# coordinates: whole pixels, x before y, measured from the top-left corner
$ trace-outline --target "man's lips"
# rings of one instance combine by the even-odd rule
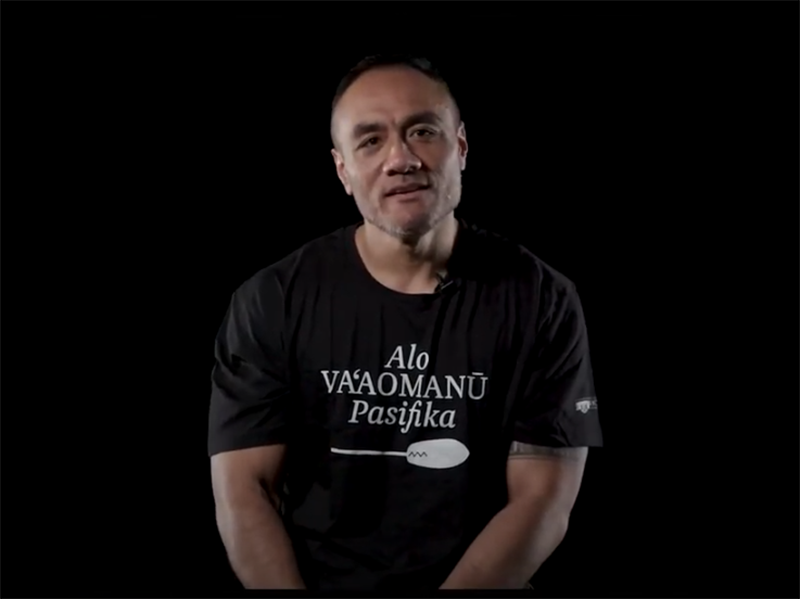
[[[415,184],[411,185],[400,186],[389,190],[386,194],[387,197],[398,195],[408,194],[428,189],[430,185]]]

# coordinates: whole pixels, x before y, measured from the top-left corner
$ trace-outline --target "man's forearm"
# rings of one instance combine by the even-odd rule
[[[263,490],[254,491],[253,496],[218,511],[217,518],[219,529],[233,569],[242,584],[249,589],[304,589],[305,585],[300,575],[292,545],[281,518]]]
[[[544,508],[536,509],[528,505],[511,503],[497,514],[470,546],[453,571],[443,584],[441,589],[521,589],[561,542],[566,534],[568,517]]]

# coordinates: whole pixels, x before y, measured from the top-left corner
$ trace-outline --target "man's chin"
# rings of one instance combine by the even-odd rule
[[[432,211],[424,210],[395,213],[384,213],[372,214],[366,220],[385,233],[406,243],[418,240],[437,226],[453,209],[448,210],[436,210]]]
[[[433,229],[435,223],[427,215],[421,218],[397,220],[398,219],[377,219],[371,223],[389,235],[403,241],[414,241],[419,239]]]

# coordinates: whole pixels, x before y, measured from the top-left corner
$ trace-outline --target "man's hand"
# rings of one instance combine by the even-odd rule
[[[561,542],[566,534],[570,513],[578,494],[588,452],[587,448],[553,448],[513,442],[507,463],[507,479],[509,502],[489,523],[468,549],[441,588],[446,589],[492,588],[497,589],[521,589]]]

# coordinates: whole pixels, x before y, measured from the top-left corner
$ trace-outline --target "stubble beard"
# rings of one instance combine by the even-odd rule
[[[364,220],[385,233],[406,243],[413,243],[435,228],[456,209],[459,203],[461,190],[460,185],[453,185],[447,192],[444,197],[435,202],[430,211],[406,226],[397,225],[392,222],[390,217],[382,215],[379,211],[371,208],[363,211]]]

